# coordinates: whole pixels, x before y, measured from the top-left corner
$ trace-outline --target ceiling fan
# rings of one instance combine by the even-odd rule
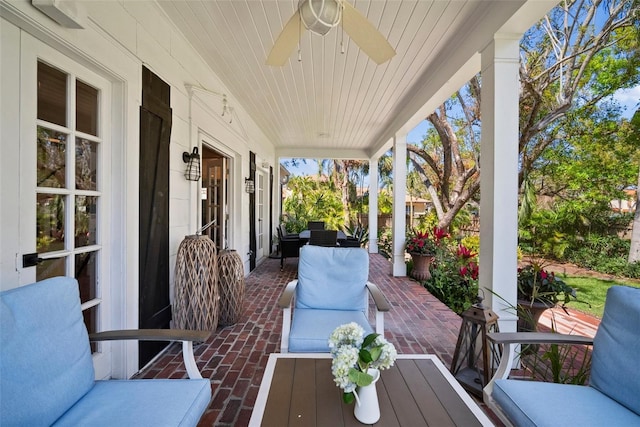
[[[270,52],[266,60],[267,65],[276,66],[284,65],[299,42],[302,33],[300,23],[308,30],[320,35],[324,35],[332,28],[340,24],[349,37],[373,60],[378,64],[382,64],[393,57],[396,53],[394,49],[379,31],[356,9],[345,0],[299,0],[298,8],[282,30]]]

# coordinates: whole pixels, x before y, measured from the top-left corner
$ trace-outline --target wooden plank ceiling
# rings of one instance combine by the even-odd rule
[[[265,66],[265,59],[280,31],[296,10],[298,0],[206,0],[172,1],[158,0],[159,5],[192,45],[196,48],[233,95],[230,103],[240,104],[282,154],[293,148],[319,149],[339,156],[340,151],[359,151],[369,155],[379,148],[389,133],[397,131],[397,117],[410,117],[425,103],[426,99],[416,99],[415,93],[434,93],[438,88],[425,92],[423,85],[434,84],[431,75],[456,72],[462,65],[458,51],[468,52],[465,57],[470,57],[489,43],[495,33],[523,4],[525,0],[349,0],[384,35],[397,52],[396,56],[382,65],[375,65],[337,26],[323,37],[304,30],[300,45],[301,62],[294,51],[284,67]],[[341,53],[340,41],[344,36],[345,52]]]

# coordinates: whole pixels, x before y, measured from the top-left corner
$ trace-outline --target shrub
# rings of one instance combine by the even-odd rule
[[[630,242],[622,239],[614,235],[608,235],[588,234],[580,244],[570,247],[566,252],[566,259],[580,266],[604,273],[631,278],[640,278],[640,263],[635,263],[631,264],[627,262]]]
[[[423,286],[431,293],[456,313],[460,314],[471,306],[475,301],[478,294],[478,269],[477,252],[461,244],[457,244],[456,240],[449,238],[443,240],[435,254],[435,258],[431,270],[431,279],[424,281]]]
[[[517,275],[518,299],[530,302],[540,302],[552,306],[561,301],[565,304],[569,303],[572,299],[576,299],[576,291],[553,273],[543,269],[541,265],[535,263],[518,269]]]
[[[630,242],[617,237],[616,231],[628,225],[632,218],[629,214],[612,214],[607,203],[600,202],[574,201],[559,202],[551,209],[535,211],[531,216],[519,229],[519,246],[524,252],[532,253],[549,258],[572,262],[582,267],[608,274],[633,278],[639,278],[640,266],[627,263]]]
[[[378,249],[381,254],[387,258],[391,258],[393,253],[392,238],[392,232],[391,228],[387,227],[383,227],[378,230]]]
[[[612,215],[608,204],[600,202],[591,202],[570,200],[555,204],[552,209],[536,210],[521,226],[519,230],[519,244],[525,252],[533,252],[550,258],[562,259],[570,253],[581,248],[585,242],[597,236],[607,241],[621,240],[615,235],[615,231],[628,224],[631,219],[630,215]]]
[[[368,226],[365,226],[359,223],[354,224],[352,222],[350,225],[343,227],[343,230],[346,235],[347,236],[355,239],[359,242],[361,247],[363,247],[368,243],[369,239],[369,230]]]
[[[283,222],[288,233],[298,233],[304,230],[307,226],[307,222],[299,219],[293,216],[288,215],[284,213],[281,217],[281,222]]]
[[[477,254],[479,254],[480,248],[480,240],[479,236],[475,235],[471,236],[466,236],[464,237],[460,240],[460,244]]]

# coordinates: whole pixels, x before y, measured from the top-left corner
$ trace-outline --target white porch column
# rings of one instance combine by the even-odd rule
[[[378,253],[378,241],[377,237],[378,229],[378,221],[377,223],[378,215],[378,158],[376,157],[370,159],[369,164],[369,212],[368,217],[369,239],[369,253]]]
[[[392,231],[393,253],[393,276],[406,276],[405,252],[406,226],[406,209],[405,205],[406,193],[406,177],[407,173],[406,156],[407,152],[406,145],[406,134],[394,136],[393,151],[393,222]]]
[[[519,34],[496,34],[493,41],[481,53],[481,74],[482,78],[481,103],[482,124],[481,147],[480,258],[480,269],[479,284],[485,295],[485,302],[500,316],[499,325],[502,332],[515,332],[517,318],[513,310],[505,310],[506,305],[502,298],[515,307],[517,298],[516,276],[517,272],[517,236],[518,182],[519,92]],[[493,295],[489,290],[500,296]]]

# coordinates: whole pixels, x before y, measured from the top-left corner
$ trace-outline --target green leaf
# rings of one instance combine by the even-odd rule
[[[373,359],[371,354],[368,350],[362,349],[361,351],[360,349],[359,356],[360,359],[363,363],[367,364],[371,363],[374,359]]]
[[[354,393],[352,392],[348,392],[350,393],[343,393],[343,399],[344,403],[349,404],[353,403],[353,402],[355,399]]]
[[[371,345],[379,335],[380,334],[374,333],[370,333],[372,334],[367,335],[364,340],[362,346],[362,348],[365,348]]]
[[[371,384],[373,380],[372,376],[368,374],[352,368],[349,372],[349,380],[357,385],[361,387],[366,386]]]
[[[375,347],[370,350],[370,354],[372,359],[372,361],[376,361],[379,359],[382,352],[382,347],[380,346],[376,346],[378,347]]]

